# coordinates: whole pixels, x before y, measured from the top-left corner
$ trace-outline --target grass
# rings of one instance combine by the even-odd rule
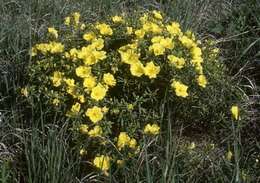
[[[87,1],[71,0],[42,1],[36,0],[1,0],[0,5],[0,138],[0,179],[2,183],[15,182],[43,183],[76,182],[160,182],[164,183],[195,182],[260,182],[260,165],[256,160],[260,161],[259,110],[259,77],[260,23],[258,11],[260,7],[258,0],[242,1],[237,2],[220,0],[213,2],[209,0],[178,0],[174,1],[166,0],[127,0],[91,0]],[[96,20],[117,12],[130,12],[134,9],[140,11],[147,9],[155,9],[162,10],[170,17],[181,22],[184,29],[192,29],[199,33],[202,40],[209,37],[217,39],[218,45],[221,49],[221,59],[227,66],[229,74],[235,87],[241,91],[241,105],[248,117],[240,125],[233,122],[223,127],[218,126],[213,133],[220,133],[215,136],[200,129],[181,123],[171,123],[175,113],[169,112],[169,116],[161,116],[161,118],[169,120],[164,134],[154,141],[146,138],[146,143],[141,151],[140,156],[123,168],[117,170],[108,177],[93,172],[88,175],[84,172],[88,163],[80,160],[70,133],[68,122],[57,113],[53,120],[51,111],[38,101],[30,104],[18,94],[20,88],[27,84],[26,72],[27,66],[30,61],[28,50],[35,43],[43,39],[43,35],[47,27],[51,25],[59,25],[70,12],[79,11],[90,21]],[[227,149],[233,150],[234,155],[231,161],[226,160]],[[170,111],[170,106],[163,100],[160,105],[161,109]],[[220,94],[225,105],[229,105],[224,90]],[[216,102],[219,96],[212,98],[212,109],[216,106]],[[196,144],[196,148],[189,148],[192,141]]]

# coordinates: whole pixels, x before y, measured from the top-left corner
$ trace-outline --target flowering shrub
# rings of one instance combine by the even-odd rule
[[[32,47],[31,54],[33,61],[30,67],[30,91],[37,91],[35,95],[45,98],[49,105],[62,112],[66,117],[72,121],[72,128],[80,145],[80,154],[92,162],[95,167],[105,172],[109,170],[111,165],[116,162],[121,165],[140,151],[144,137],[156,137],[161,131],[161,113],[156,104],[161,102],[169,90],[168,101],[177,101],[186,105],[188,100],[197,99],[210,83],[207,77],[204,67],[210,59],[214,60],[218,50],[203,46],[201,42],[196,39],[194,34],[190,31],[183,32],[178,22],[165,20],[161,12],[151,11],[134,17],[120,16],[114,16],[105,21],[88,23],[81,21],[80,14],[76,12],[65,18],[64,25],[58,30],[53,27],[48,28],[48,41],[36,44]]]

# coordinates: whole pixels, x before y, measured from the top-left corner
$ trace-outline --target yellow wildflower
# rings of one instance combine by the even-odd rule
[[[185,62],[184,58],[180,58],[173,55],[168,55],[167,58],[169,59],[169,63],[173,65],[178,69],[180,69],[184,67],[185,63]]]
[[[105,75],[104,73],[103,80],[104,81],[106,85],[111,86],[115,86],[116,85],[116,81],[113,75],[109,73],[106,73]]]
[[[191,150],[195,149],[196,145],[193,141],[188,147],[189,150]]]
[[[97,101],[101,100],[105,97],[107,90],[107,88],[101,84],[100,83],[92,89],[91,94],[91,98]]]
[[[105,105],[102,109],[103,114],[104,113],[107,113],[109,109],[109,107],[108,109]]]
[[[206,75],[200,74],[202,75],[199,75],[197,79],[198,85],[204,88],[205,88],[207,84],[207,80],[205,76]]]
[[[122,17],[120,16],[113,16],[112,19],[113,22],[116,23],[122,23],[124,21]]]
[[[122,167],[125,165],[125,161],[123,160],[117,160],[116,163],[118,166],[119,167],[121,168]]]
[[[232,117],[236,120],[240,119],[239,118],[239,107],[237,105],[233,105],[231,108]]]
[[[88,76],[90,77],[84,78],[83,85],[84,87],[90,90],[96,86],[96,78],[92,76]]]
[[[121,56],[121,61],[127,64],[133,64],[139,62],[139,58],[140,54],[136,53],[136,51],[132,49],[128,49],[127,51],[123,52],[124,51],[119,51]]]
[[[48,30],[49,34],[56,38],[58,38],[58,31],[53,27],[52,27],[48,28]]]
[[[75,80],[73,79],[71,79],[67,78],[69,79],[64,79],[65,83],[70,87],[75,87]]]
[[[133,32],[133,28],[131,27],[127,27],[127,32],[125,32],[129,35],[131,35]]]
[[[104,40],[101,38],[97,38],[99,39],[94,39],[91,45],[91,47],[96,49],[97,50],[101,50],[104,46]]]
[[[229,150],[226,155],[227,160],[231,161],[230,160],[232,159],[233,155],[233,153]]]
[[[136,139],[132,138],[131,139],[129,142],[129,147],[133,149],[135,149],[137,145],[137,143]]]
[[[98,125],[96,125],[93,129],[88,132],[88,135],[91,137],[101,137],[103,133],[102,128]]]
[[[155,135],[159,134],[160,130],[160,127],[156,124],[154,124],[150,125],[152,124],[147,124],[144,128],[144,133],[146,134]]]
[[[70,17],[65,17],[64,22],[65,25],[69,26],[70,24]]]
[[[174,46],[173,42],[171,38],[165,38],[161,40],[160,43],[162,46],[168,49],[173,49],[174,47]]]
[[[91,74],[91,67],[85,66],[80,66],[78,67],[77,67],[75,71],[76,71],[76,75],[81,78],[85,78],[90,76]]]
[[[96,35],[92,32],[87,32],[89,33],[85,33],[83,36],[83,39],[87,41],[91,41],[95,39],[96,37]]]
[[[27,87],[21,89],[21,94],[26,97],[28,97],[28,91]]]
[[[153,13],[153,14],[156,19],[162,20],[163,18],[160,12],[155,10],[151,12]]]
[[[73,13],[73,15],[74,21],[76,26],[79,24],[80,14],[79,12],[77,12]]]
[[[52,81],[54,86],[57,87],[61,85],[61,84],[63,73],[59,72],[60,71],[55,71],[53,74]]]
[[[155,78],[156,78],[157,75],[160,71],[160,66],[155,66],[153,62],[152,61],[148,63],[147,63],[145,67],[144,68],[144,74],[150,78],[150,79]]]
[[[53,98],[52,104],[56,106],[58,106],[60,104],[60,100],[56,98],[54,100]]]
[[[74,115],[75,114],[79,112],[81,107],[81,104],[77,102],[77,104],[76,102],[73,106],[72,104],[71,111]]]
[[[188,96],[187,90],[188,88],[189,87],[185,85],[178,81],[173,81],[171,85],[171,87],[175,89],[175,92],[177,96],[184,97],[184,98]]]
[[[103,171],[108,171],[110,169],[110,165],[111,157],[103,155],[99,156],[96,156],[93,161],[94,166],[98,168]]]
[[[84,134],[88,134],[88,129],[89,127],[85,124],[81,124],[79,128],[80,133]]]
[[[159,43],[155,43],[150,46],[149,47],[149,51],[153,51],[155,56],[162,55],[163,55],[165,51],[165,47],[161,44]]]
[[[182,36],[178,38],[180,39],[179,40],[182,44],[184,46],[189,49],[195,46],[196,46],[193,40],[189,38],[186,36]]]
[[[84,114],[89,117],[92,122],[95,123],[100,122],[98,121],[102,120],[103,116],[103,113],[101,108],[96,106],[95,106],[92,108],[87,109],[86,113]]]
[[[134,105],[132,104],[128,104],[127,107],[127,109],[131,111],[132,110],[134,109]]]
[[[83,30],[87,27],[86,26],[83,22],[83,24],[81,24],[80,29]]]
[[[176,22],[172,22],[171,24],[166,26],[167,31],[172,35],[174,36],[181,35],[181,33],[182,33],[180,28],[180,24]]]
[[[135,31],[135,34],[138,39],[142,39],[145,35],[145,31],[143,29],[139,29]]]
[[[110,26],[104,23],[100,24],[97,24],[96,27],[100,32],[100,34],[105,35],[112,35],[113,33],[113,31]]]
[[[128,146],[130,142],[131,139],[126,132],[120,132],[119,137],[118,135],[117,146],[119,150],[120,150],[126,146]]]
[[[141,62],[136,62],[138,63],[131,64],[130,67],[130,71],[133,76],[140,77],[144,74],[144,67]]]
[[[85,102],[85,99],[84,95],[78,95],[77,97],[80,102],[83,103]]]
[[[82,148],[81,150],[80,148],[80,152],[79,152],[81,156],[83,156],[87,154],[87,151],[86,150]]]

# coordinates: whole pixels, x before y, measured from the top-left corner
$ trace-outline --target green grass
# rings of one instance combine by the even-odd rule
[[[259,112],[260,108],[259,95],[259,38],[260,24],[259,13],[260,5],[257,0],[245,1],[241,0],[237,3],[221,0],[217,1],[203,0],[178,0],[174,1],[166,0],[130,0],[126,1],[120,0],[70,0],[41,1],[37,0],[0,0],[0,143],[0,182],[6,183],[21,182],[37,183],[82,182],[160,182],[164,183],[199,182],[237,182],[260,182],[260,164],[255,161],[260,158],[260,137]],[[81,161],[70,133],[68,122],[58,114],[53,115],[51,111],[38,101],[29,103],[19,95],[19,89],[27,84],[26,70],[30,59],[28,51],[31,46],[42,39],[47,27],[51,25],[59,25],[65,16],[74,11],[78,11],[89,21],[103,18],[108,15],[120,12],[130,12],[134,10],[141,11],[148,9],[157,9],[162,10],[170,17],[181,22],[184,29],[192,29],[199,33],[199,37],[203,39],[211,37],[216,39],[221,50],[221,61],[227,65],[229,76],[234,87],[240,90],[241,105],[247,117],[241,124],[229,123],[224,126],[219,126],[210,133],[198,125],[190,126],[184,123],[171,123],[175,116],[169,112],[169,116],[160,116],[168,121],[164,134],[154,141],[146,138],[146,143],[141,151],[140,156],[123,168],[117,170],[107,178],[97,173],[86,174],[86,168],[89,162]],[[216,96],[212,96],[210,105],[214,110],[220,98],[225,107],[231,104],[227,96],[228,87],[222,89]],[[171,109],[167,102],[162,101],[160,105],[162,111]],[[234,156],[230,162],[225,157],[228,149],[232,150]],[[194,141],[197,146],[191,150],[187,147]],[[206,104],[210,99],[204,99]],[[214,143],[214,149],[210,145]],[[203,119],[207,121],[207,116]]]

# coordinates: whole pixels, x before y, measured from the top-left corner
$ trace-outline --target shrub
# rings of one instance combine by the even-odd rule
[[[229,87],[230,81],[225,74],[225,67],[217,61],[218,50],[211,41],[199,41],[191,30],[182,30],[179,22],[169,21],[160,11],[152,11],[141,14],[114,16],[100,22],[83,22],[78,11],[65,18],[64,24],[58,28],[48,27],[47,38],[46,42],[35,44],[31,50],[32,63],[29,68],[29,86],[21,92],[30,99],[43,101],[47,107],[59,112],[71,121],[71,128],[74,133],[74,139],[79,148],[80,154],[92,164],[107,174],[113,164],[120,166],[126,161],[138,155],[146,137],[155,138],[165,126],[164,121],[164,115],[170,111],[162,111],[161,104],[165,102],[171,107],[171,111],[174,115],[173,121],[199,126],[202,124],[212,129],[216,128],[215,123],[223,123],[230,106],[237,96],[235,88]],[[221,92],[215,92],[219,86]],[[208,101],[211,95],[212,102]],[[222,102],[228,98],[230,100]]]

